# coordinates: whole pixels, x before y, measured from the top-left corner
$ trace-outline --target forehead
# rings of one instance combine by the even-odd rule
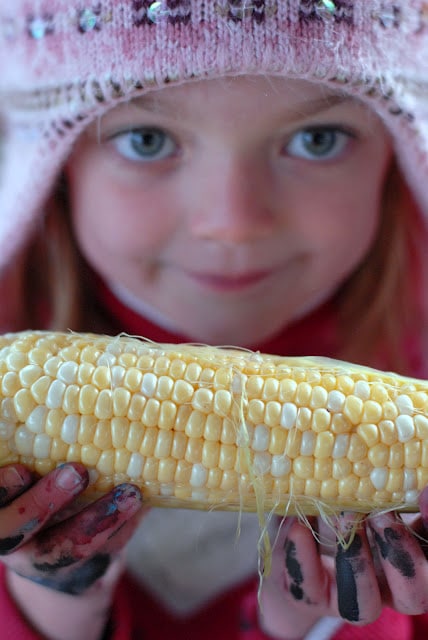
[[[173,85],[152,91],[116,106],[101,117],[97,124],[102,124],[101,130],[115,132],[120,128],[144,126],[158,126],[174,132],[178,129],[190,136],[199,133],[227,136],[231,140],[239,135],[244,136],[249,140],[260,135],[271,135],[274,131],[287,130],[308,124],[328,124],[354,125],[377,130],[381,130],[379,117],[360,100],[342,91],[334,91],[324,84],[298,79],[270,76],[243,76],[191,81],[181,85]]]
[[[212,104],[220,105],[225,102],[230,103],[235,101],[244,103],[249,101],[258,106],[279,104],[284,107],[296,108],[304,115],[314,113],[322,109],[348,102],[356,102],[352,97],[342,92],[336,92],[323,85],[308,81],[271,76],[238,76],[189,82],[183,85],[167,87],[152,91],[146,95],[132,100],[133,105],[141,109],[158,113],[174,111],[178,109],[184,110],[188,107],[193,110],[197,106]]]

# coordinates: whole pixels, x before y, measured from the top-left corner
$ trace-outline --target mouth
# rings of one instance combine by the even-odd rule
[[[272,270],[263,270],[236,274],[221,274],[205,272],[186,272],[190,278],[202,287],[216,291],[223,292],[234,292],[249,289],[262,283],[271,276]]]

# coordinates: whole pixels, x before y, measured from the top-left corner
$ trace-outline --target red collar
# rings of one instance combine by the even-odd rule
[[[337,347],[336,323],[333,303],[331,302],[322,306],[309,315],[292,325],[275,337],[257,345],[248,345],[253,349],[261,352],[292,356],[303,355],[317,355],[334,357]],[[194,341],[191,336],[173,333],[156,325],[127,306],[115,296],[109,288],[102,282],[97,282],[95,288],[103,316],[107,319],[112,333],[117,334],[122,332],[132,335],[144,337],[157,342],[166,343],[184,343]]]

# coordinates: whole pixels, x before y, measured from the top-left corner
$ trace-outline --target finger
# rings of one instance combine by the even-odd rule
[[[21,551],[6,559],[8,566],[21,575],[25,575],[31,579],[47,587],[68,593],[77,594],[86,590],[107,571],[113,557],[117,555],[134,531],[139,519],[137,515],[141,508],[141,495],[138,489],[131,485],[121,485],[98,500],[66,522],[50,527],[42,532]]]
[[[375,543],[379,551],[380,562],[389,587],[392,606],[400,612],[410,615],[420,614],[428,611],[428,595],[426,586],[428,582],[428,564],[423,550],[418,540],[396,514],[390,513],[370,518],[369,525],[373,533]]]
[[[307,604],[317,606],[327,606],[329,598],[329,578],[321,562],[318,545],[311,529],[306,525],[296,520],[290,528],[284,542],[285,569],[284,580],[284,586],[296,601],[303,601]]]
[[[355,624],[367,624],[374,621],[380,615],[382,606],[381,597],[369,544],[364,527],[358,524],[358,519],[352,514],[342,514],[338,519],[337,525],[340,538],[338,543],[335,562],[339,613],[341,617]]]
[[[33,483],[33,477],[31,472],[22,465],[17,464],[4,467],[0,469],[0,508],[8,504]]]
[[[421,493],[419,499],[419,506],[421,517],[422,522],[427,532],[428,532],[428,485]]]
[[[419,499],[419,506],[420,514],[419,523],[420,525],[418,533],[419,534],[421,547],[427,561],[428,561],[428,485],[421,493]]]
[[[261,596],[260,622],[265,632],[279,638],[303,637],[320,617],[326,615],[337,615],[335,584],[331,572],[325,568],[319,555],[318,545],[310,528],[293,518],[288,518],[280,529],[273,549],[271,574],[263,580]]]
[[[419,513],[417,514],[402,513],[399,518],[413,531],[419,542],[421,548],[424,553],[426,559],[428,560],[428,486],[421,491],[419,498]]]
[[[15,550],[24,544],[42,528],[52,516],[56,512],[72,501],[76,495],[88,485],[88,473],[84,466],[76,463],[71,463],[59,467],[37,482],[34,486],[11,502],[8,506],[2,509],[0,523],[0,555],[5,555]]]

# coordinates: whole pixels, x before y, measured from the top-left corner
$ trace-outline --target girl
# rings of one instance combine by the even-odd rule
[[[101,0],[18,0],[0,6],[0,109],[2,140],[0,207],[2,330],[50,328],[138,334],[160,342],[192,341],[238,345],[271,353],[328,355],[420,376],[427,375],[424,243],[426,239],[428,148],[426,61],[428,53],[428,12],[423,1],[283,0]],[[428,493],[420,492],[421,517],[413,523],[418,538],[392,514],[369,518],[346,552],[340,546],[335,561],[319,547],[308,527],[288,519],[276,535],[272,575],[264,581],[257,615],[256,552],[258,525],[251,516],[242,519],[240,543],[236,544],[236,514],[193,514],[143,509],[137,488],[125,484],[84,510],[73,513],[73,500],[89,483],[86,469],[70,462],[37,481],[19,464],[0,470],[0,551],[3,561],[0,609],[6,637],[64,639],[196,638],[237,640],[382,637],[400,640],[427,637],[428,569],[422,541],[428,528]],[[345,513],[336,524],[343,534],[352,523],[353,516]],[[132,576],[121,577],[125,553]]]

